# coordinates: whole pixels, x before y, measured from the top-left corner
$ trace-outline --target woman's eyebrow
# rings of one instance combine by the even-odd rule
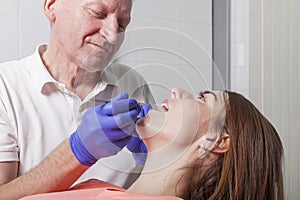
[[[206,94],[212,94],[214,97],[216,102],[217,100],[218,102],[217,95],[216,94],[208,90],[201,92],[203,95]]]

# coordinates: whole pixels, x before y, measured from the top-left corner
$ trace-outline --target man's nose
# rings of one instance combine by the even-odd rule
[[[111,44],[116,44],[118,43],[119,31],[119,25],[117,21],[112,16],[111,18],[107,18],[103,24],[102,28],[101,26],[100,34]]]

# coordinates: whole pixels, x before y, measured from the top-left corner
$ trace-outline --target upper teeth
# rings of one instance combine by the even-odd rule
[[[161,108],[165,111],[168,111],[169,109],[168,105],[166,103],[162,103],[164,104],[161,104]]]

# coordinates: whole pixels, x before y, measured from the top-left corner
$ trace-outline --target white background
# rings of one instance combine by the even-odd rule
[[[287,199],[299,199],[299,178],[300,164],[299,157],[300,153],[299,146],[300,140],[299,133],[300,129],[299,112],[299,69],[300,46],[299,37],[300,9],[299,0],[275,1],[267,0],[263,1],[259,0],[232,0],[231,37],[232,41],[231,58],[231,89],[239,92],[250,98],[267,116],[277,128],[283,140],[286,152],[285,157],[285,183]],[[151,85],[157,101],[159,102],[168,95],[171,87],[182,87],[193,92],[204,89],[211,88],[211,55],[212,49],[211,0],[135,0],[132,17],[132,22],[129,27],[126,41],[118,55],[122,55],[117,61],[128,65],[140,71]],[[43,0],[10,0],[1,2],[0,11],[0,62],[21,58],[32,53],[37,45],[48,41],[50,34],[50,26],[42,11]],[[264,39],[273,38],[267,44]],[[272,56],[267,58],[271,51]]]
[[[195,93],[205,89],[211,89],[212,83],[212,66],[211,61],[212,43],[211,0],[135,0],[133,6],[132,21],[128,28],[126,39],[115,61],[125,64],[134,68],[142,74],[149,83],[157,101],[159,103],[165,98],[169,96],[171,87],[180,87]],[[21,58],[31,54],[35,49],[37,44],[48,42],[50,35],[50,25],[43,13],[42,8],[43,4],[43,0],[11,0],[1,2],[0,11],[0,25],[2,30],[0,33],[0,62]]]
[[[232,89],[243,93],[250,98],[272,123],[278,131],[284,146],[284,177],[285,199],[290,200],[296,200],[300,199],[300,136],[300,88],[299,84],[300,68],[300,0],[242,0],[232,0],[232,21],[231,19],[232,33],[232,68]]]

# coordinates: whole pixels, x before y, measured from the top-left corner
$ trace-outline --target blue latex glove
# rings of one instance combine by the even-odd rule
[[[130,141],[126,146],[129,151],[131,151],[134,159],[139,165],[144,165],[146,160],[147,154],[147,149],[144,143],[137,133],[135,131],[135,133]],[[146,116],[147,114],[152,108],[150,104],[145,104],[141,106],[141,111],[137,117],[137,120]]]
[[[120,93],[120,94],[107,103],[92,108],[83,115],[82,121],[75,132],[70,136],[70,145],[73,152],[78,161],[82,164],[89,166],[93,165],[98,159],[111,156],[117,154],[123,147],[127,145],[135,131],[135,122],[141,109],[140,107],[134,99],[128,99],[128,93]]]

